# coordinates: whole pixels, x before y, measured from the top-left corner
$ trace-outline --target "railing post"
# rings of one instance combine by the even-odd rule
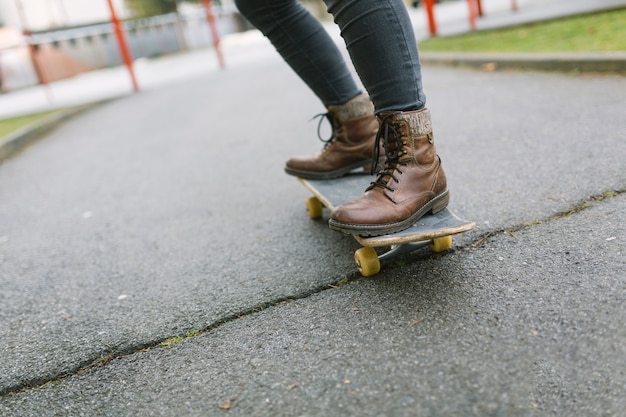
[[[52,102],[52,94],[49,85],[48,78],[40,62],[38,53],[39,49],[39,45],[35,45],[32,33],[28,27],[25,11],[21,0],[16,0],[16,5],[21,26],[22,26],[22,32],[23,36],[26,41],[31,62],[39,83],[45,88],[45,93],[49,101]]]
[[[127,68],[131,79],[134,91],[139,91],[139,87],[134,72],[132,56],[124,33],[114,7],[111,0],[107,0],[111,15],[111,21],[114,27],[115,34],[117,39],[123,61]]]
[[[479,17],[481,17],[483,16],[482,1],[483,0],[476,0],[477,8],[477,12]]]
[[[424,0],[424,4],[427,14],[429,32],[431,36],[436,36],[437,34],[437,28],[434,13],[434,0]]]
[[[467,0],[469,11],[469,22],[471,30],[475,30],[476,28],[476,16],[477,12],[476,7],[476,0]]]
[[[205,11],[211,34],[213,40],[213,44],[218,60],[219,65],[222,70],[225,66],[224,59],[221,51],[219,33],[217,29],[216,20],[212,8],[211,0],[203,0],[203,4]]]

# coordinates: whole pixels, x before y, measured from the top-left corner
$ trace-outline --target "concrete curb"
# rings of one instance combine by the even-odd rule
[[[533,53],[513,53],[509,54],[497,53],[456,53],[422,52],[420,56],[421,62],[427,65],[440,65],[470,67],[475,67],[492,70],[501,69],[520,69],[546,71],[594,73],[626,74],[626,52],[602,52],[580,53],[551,53],[547,54]]]
[[[70,118],[106,102],[111,100],[104,100],[98,102],[90,103],[62,110],[36,122],[29,124],[6,136],[0,138],[0,163],[18,153],[31,144],[38,140],[49,131]]]

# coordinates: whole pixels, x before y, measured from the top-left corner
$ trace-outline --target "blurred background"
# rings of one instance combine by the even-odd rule
[[[56,81],[92,70],[117,66],[123,63],[114,32],[108,0],[0,0],[0,92],[7,92],[24,87]],[[237,11],[233,0],[111,0],[111,4],[122,24],[131,54],[133,59],[148,58],[207,47],[214,43],[205,7],[209,6],[215,18],[215,28],[220,36],[247,30],[252,28]],[[325,6],[321,0],[302,0],[303,4],[320,19],[329,19]],[[416,8],[420,6],[420,0],[404,0],[408,7]],[[435,0],[436,3],[453,0]]]
[[[53,100],[55,107],[77,104],[80,100],[66,98],[59,87],[54,91],[48,87],[46,97],[39,91],[26,92],[27,88],[42,85],[46,88],[56,81],[71,82],[78,74],[92,75],[103,72],[94,70],[121,68],[123,63],[141,62],[145,70],[146,58],[183,56],[182,52],[200,51],[213,48],[221,61],[218,40],[234,33],[247,31],[253,27],[238,13],[233,0],[0,0],[0,93],[12,93],[0,96],[0,118],[49,109]],[[626,0],[404,0],[413,20],[421,51],[504,52],[550,52],[625,51],[626,43],[623,33]],[[320,20],[331,21],[322,0],[300,0]],[[120,20],[130,57],[125,62],[112,18],[112,9]],[[204,57],[191,63],[173,65],[161,72],[171,74],[196,65],[198,71],[206,70]],[[524,24],[542,20],[560,18],[568,15],[581,17],[563,23],[555,22],[531,27]],[[85,95],[98,84],[103,90],[105,82],[83,82],[72,91]],[[113,82],[107,86],[109,94],[91,92],[94,97],[112,96]],[[509,32],[483,31],[499,27],[512,27]],[[476,29],[477,16],[481,17],[478,28],[485,34],[468,34]],[[149,80],[144,70],[141,79],[144,87]],[[483,18],[481,4],[487,12],[488,19]],[[435,3],[437,7],[436,19],[433,12]],[[443,23],[439,29],[435,23]],[[462,38],[450,35],[461,34]]]
[[[0,0],[0,90],[4,92],[27,86],[64,79],[86,71],[120,65],[121,57],[111,21],[111,14],[107,0]],[[122,23],[133,59],[151,57],[206,47],[213,43],[206,13],[201,0],[112,0],[112,4]],[[237,12],[233,0],[213,0],[210,4],[219,34],[227,34],[245,30],[250,27]],[[309,1],[312,9],[318,10],[321,2]]]

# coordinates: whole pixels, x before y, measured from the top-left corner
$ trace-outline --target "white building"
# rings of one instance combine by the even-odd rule
[[[72,26],[105,21],[111,18],[107,0],[0,0],[0,25],[8,27],[14,27],[22,29],[25,24],[28,29],[36,31],[49,29],[64,26]],[[114,7],[120,18],[126,17],[126,12],[123,0],[113,0]],[[20,17],[20,7],[22,12]]]

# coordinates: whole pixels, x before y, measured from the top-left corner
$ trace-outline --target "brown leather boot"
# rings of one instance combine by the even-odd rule
[[[328,179],[340,177],[358,168],[364,168],[366,172],[370,170],[375,139],[378,128],[378,121],[374,115],[374,108],[369,96],[362,94],[344,104],[328,106],[328,111],[325,115],[331,123],[333,128],[333,136],[328,140],[320,153],[311,157],[296,157],[289,159],[286,163],[285,170],[288,174],[308,179]]]
[[[449,199],[445,175],[434,145],[430,114],[429,110],[423,109],[418,111],[381,113],[378,117],[381,125],[376,141],[382,139],[387,158],[384,167],[362,196],[339,207],[332,213],[329,225],[332,229],[346,233],[367,236],[375,236],[397,232],[405,229],[416,223],[421,217],[429,212],[435,213],[447,207]]]

